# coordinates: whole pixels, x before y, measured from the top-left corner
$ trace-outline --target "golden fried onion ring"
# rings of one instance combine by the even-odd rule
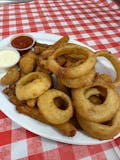
[[[95,66],[96,61],[96,57],[95,57],[93,52],[87,48],[79,45],[73,44],[68,44],[66,45],[65,45],[59,48],[50,56],[49,55],[48,62],[48,68],[59,77],[72,78],[76,78],[86,74]],[[65,55],[69,55],[71,54],[84,55],[88,58],[81,64],[80,64],[73,66],[66,67],[62,66],[58,63],[56,59],[60,56]]]
[[[111,139],[120,132],[120,108],[113,117],[113,119],[112,117],[108,123],[107,122],[105,123],[97,123],[90,121],[88,121],[84,119],[79,116],[77,116],[77,119],[79,124],[84,131],[93,137],[98,138],[96,139],[104,140]]]
[[[21,78],[18,82],[16,86],[16,95],[19,100],[24,100],[33,99],[38,97],[47,90],[51,87],[51,79],[49,75],[45,73],[41,72],[32,72],[28,74]]]
[[[111,53],[107,51],[97,51],[95,55],[96,55],[96,57],[102,56],[103,57],[107,58],[112,64],[115,69],[116,73],[116,78],[114,82],[113,82],[116,87],[119,86],[120,86],[120,61]]]
[[[40,113],[42,113],[45,118],[49,123],[54,124],[61,124],[67,122],[73,115],[73,109],[71,100],[68,95],[61,91],[56,89],[49,89],[49,90],[42,94],[38,99],[37,105],[39,109]],[[61,101],[62,99],[62,103],[59,107],[55,101],[58,97]]]
[[[60,79],[62,84],[66,86],[66,87],[73,88],[80,88],[85,86],[91,84],[93,79],[94,79],[95,73],[95,69],[90,70],[87,74],[86,74],[77,78],[71,78],[73,79],[67,78],[62,78]]]
[[[90,90],[89,88],[85,94],[85,97],[88,99],[90,99],[88,100],[94,104],[99,104],[103,103],[103,99],[104,99],[100,92],[97,88],[90,88]]]
[[[73,103],[76,111],[79,116],[87,120],[97,122],[104,122],[110,120],[114,115],[118,109],[120,104],[119,96],[117,92],[116,93],[116,89],[112,83],[108,83],[108,80],[107,82],[98,74],[96,77],[95,82],[91,85],[82,88],[74,89],[73,88],[72,93]],[[85,93],[88,89],[92,88],[94,87],[99,89],[99,91],[104,93],[104,95],[106,95],[104,102],[101,104],[94,104],[89,101],[90,100],[86,98]],[[112,97],[114,98],[111,98]]]

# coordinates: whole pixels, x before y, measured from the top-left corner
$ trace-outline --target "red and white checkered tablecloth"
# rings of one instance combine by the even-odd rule
[[[28,3],[10,4],[0,5],[0,38],[1,40],[6,37],[13,34],[24,32],[24,33],[31,32],[37,32],[44,31],[47,33],[52,33],[60,35],[67,35],[71,36],[81,42],[86,44],[95,49],[108,49],[118,57],[120,56],[120,4],[113,0],[49,0],[35,0]],[[18,159],[21,160],[120,160],[120,138],[118,138],[114,141],[102,144],[96,145],[75,145],[65,144],[46,139],[30,132],[24,129],[8,118],[4,113],[0,112],[0,160],[14,160]]]

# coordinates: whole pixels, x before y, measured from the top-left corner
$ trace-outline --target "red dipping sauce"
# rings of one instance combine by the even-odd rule
[[[26,35],[20,35],[13,37],[13,39],[11,41],[12,48],[13,47],[17,49],[17,50],[22,51],[30,49],[34,44],[35,43],[34,39],[30,36]]]

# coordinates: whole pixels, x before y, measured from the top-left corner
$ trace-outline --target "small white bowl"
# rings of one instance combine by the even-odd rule
[[[16,50],[21,51],[25,51],[31,49],[35,43],[35,40],[31,35],[23,33],[22,34],[18,34],[13,36],[10,43],[12,47],[14,47]]]
[[[7,69],[13,66],[18,63],[18,62],[20,59],[20,53],[18,51],[11,47],[5,47],[7,48],[0,49],[0,72],[5,72],[3,71],[9,70]]]

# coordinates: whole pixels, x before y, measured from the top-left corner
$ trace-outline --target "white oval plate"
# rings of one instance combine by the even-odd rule
[[[45,138],[47,138],[56,141],[70,144],[85,145],[89,145],[105,143],[112,140],[106,140],[102,141],[91,137],[87,135],[83,132],[81,131],[77,131],[77,134],[73,137],[67,137],[63,135],[52,127],[50,126],[33,119],[25,115],[21,114],[20,114],[15,110],[15,106],[8,100],[7,96],[2,93],[3,86],[0,86],[0,108],[2,111],[4,113],[12,120],[26,129],[32,132]],[[38,32],[36,33],[28,33],[30,34],[34,37],[36,41],[49,44],[52,44],[58,40],[61,36],[56,35],[52,34],[48,34],[43,32]],[[113,78],[115,76],[114,73],[113,68],[106,62],[108,61],[104,61],[104,64],[102,60],[101,60],[97,62],[96,69],[97,71],[107,73],[105,72],[112,74]],[[5,47],[10,45],[10,40],[12,37],[11,35],[10,37],[3,39],[0,43],[0,49]],[[77,41],[70,38],[70,42],[84,46],[93,50],[94,51],[93,49]],[[119,137],[120,135],[119,133],[115,138]],[[3,75],[3,73],[1,73],[1,78]]]

